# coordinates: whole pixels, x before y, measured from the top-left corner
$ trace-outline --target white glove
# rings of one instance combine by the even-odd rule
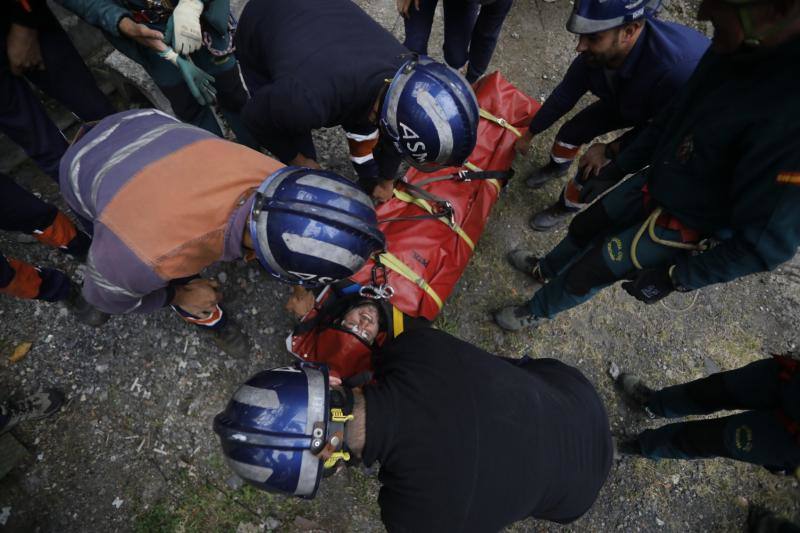
[[[175,51],[182,55],[187,56],[197,50],[202,46],[202,35],[200,21],[200,17],[203,11],[204,5],[201,0],[180,0],[172,15],[174,36],[174,42],[170,43]]]

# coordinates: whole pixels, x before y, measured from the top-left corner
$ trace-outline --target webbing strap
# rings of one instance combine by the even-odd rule
[[[483,169],[469,161],[466,161],[463,166],[471,171],[478,172],[483,172]],[[486,180],[493,184],[496,188],[498,193],[501,191],[502,187],[498,180],[493,179]]]
[[[443,306],[443,301],[431,286],[418,274],[390,252],[387,251],[380,254],[379,258],[382,264],[389,268],[393,271],[410,281],[422,289],[436,304],[440,311]]]
[[[393,327],[392,331],[395,338],[402,334],[404,330],[404,315],[396,306],[392,306],[392,323]]]
[[[416,205],[432,215],[435,214],[432,207],[429,202],[421,198],[417,198],[403,191],[396,188],[394,191],[394,196],[402,201]],[[436,218],[449,227],[460,236],[469,247],[474,250],[475,246],[474,242],[458,224],[450,221],[447,217],[440,216]]]
[[[497,117],[488,111],[481,108],[479,111],[479,115],[484,118],[512,132],[518,137],[522,137],[522,133],[518,129],[512,125],[502,117]]]

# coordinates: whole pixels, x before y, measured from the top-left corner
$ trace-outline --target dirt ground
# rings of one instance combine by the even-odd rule
[[[222,281],[227,305],[256,343],[252,358],[245,361],[228,358],[167,310],[147,316],[119,316],[97,331],[75,323],[64,308],[44,303],[0,298],[0,390],[7,394],[55,384],[68,391],[70,404],[54,419],[17,428],[13,434],[29,449],[30,457],[0,482],[0,520],[9,531],[381,531],[375,473],[353,468],[326,481],[314,502],[272,496],[244,486],[224,466],[210,422],[239,383],[258,370],[291,362],[283,341],[293,322],[281,309],[288,289],[270,280],[254,265],[231,264],[210,270]],[[799,344],[800,264],[797,260],[769,273],[702,290],[695,295],[673,295],[663,305],[641,306],[616,286],[532,332],[504,334],[489,322],[489,309],[526,299],[533,291],[523,275],[512,271],[503,258],[508,249],[523,246],[544,254],[564,235],[564,230],[537,235],[528,229],[527,217],[556,198],[561,182],[531,193],[520,180],[512,183],[496,207],[472,261],[436,325],[501,356],[552,356],[579,367],[599,388],[616,433],[633,433],[654,424],[632,412],[616,398],[606,371],[610,362],[644,375],[653,385],[664,386],[732,368]],[[795,478],[774,476],[759,468],[726,460],[653,462],[626,458],[615,466],[593,509],[569,527],[530,520],[512,525],[508,531],[740,531],[744,523],[743,500],[760,503],[800,522],[800,490]],[[543,98],[552,90],[573,57],[575,40],[563,27],[571,6],[566,0],[517,0],[506,23],[492,65],[529,94]],[[0,234],[0,246],[8,255],[63,268],[80,278],[80,267],[62,255],[37,245],[19,244],[13,234]],[[330,129],[317,136],[323,166],[351,175],[342,134]],[[400,38],[403,30],[391,0],[359,0],[359,4]],[[55,201],[56,188],[27,164],[13,172],[20,183]],[[539,138],[534,153],[516,164],[519,175],[544,161],[556,127]],[[691,24],[695,6],[677,2],[667,7],[663,17]],[[11,364],[7,357],[20,342],[34,343],[24,360]],[[441,20],[436,21],[430,52],[441,58]]]

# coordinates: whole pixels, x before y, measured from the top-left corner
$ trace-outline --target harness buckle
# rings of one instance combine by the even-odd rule
[[[469,170],[465,169],[461,169],[463,170],[459,170],[456,174],[457,178],[458,181],[469,182],[472,180],[468,176]]]

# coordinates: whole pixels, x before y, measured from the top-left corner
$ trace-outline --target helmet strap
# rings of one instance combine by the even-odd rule
[[[328,424],[328,435],[326,445],[320,452],[325,470],[334,468],[339,461],[343,461],[348,466],[354,463],[352,453],[346,444],[347,422],[353,420],[354,395],[350,387],[335,387],[330,392],[330,418]]]

